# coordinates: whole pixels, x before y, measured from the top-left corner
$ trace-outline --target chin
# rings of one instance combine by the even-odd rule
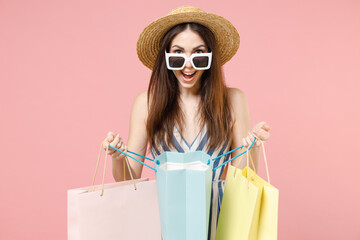
[[[182,87],[187,89],[191,89],[192,88],[196,85],[197,85],[198,81],[201,81],[197,78],[189,82],[187,82],[182,79],[180,81],[178,78],[178,81],[181,86]]]
[[[188,88],[189,89],[195,86],[197,81],[189,82],[191,83],[187,82],[179,81],[180,85],[184,88]]]
[[[203,72],[198,72],[194,73],[197,75],[190,81],[187,81],[185,80],[180,72],[179,71],[176,75],[176,77],[179,83],[183,88],[190,89],[194,87],[200,80],[202,73]]]

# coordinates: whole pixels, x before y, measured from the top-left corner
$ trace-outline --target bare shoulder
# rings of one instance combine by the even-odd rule
[[[139,104],[143,106],[146,106],[147,104],[147,91],[144,91],[139,94],[137,96],[135,100],[134,104],[138,104],[137,105]]]
[[[237,109],[242,106],[247,106],[247,99],[245,93],[241,90],[237,88],[228,88],[229,98],[232,106],[236,109]]]
[[[137,115],[137,117],[141,117],[140,116],[143,118],[147,116],[147,108],[148,110],[147,103],[147,91],[143,91],[136,97],[133,106],[133,114]]]

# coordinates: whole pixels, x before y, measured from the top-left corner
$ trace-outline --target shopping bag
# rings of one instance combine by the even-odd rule
[[[259,211],[258,213],[258,223],[257,228],[254,223],[253,236],[258,237],[253,239],[264,240],[262,239],[276,240],[277,238],[278,209],[279,190],[257,175],[254,171],[247,167],[242,173],[245,178],[248,170],[251,183],[255,185],[258,189],[262,189],[262,193]]]
[[[157,196],[156,185],[156,181],[148,181],[148,179],[137,179],[133,180],[99,185],[68,190],[68,222],[68,240],[107,240],[130,239],[138,240],[148,239],[161,240],[161,230]]]
[[[270,183],[264,146],[261,141],[262,145],[266,169],[268,177],[268,181],[264,180],[248,167],[249,160],[247,156],[247,167],[242,170],[230,165],[229,166],[225,184],[224,193],[220,210],[216,234],[216,240],[225,240],[242,239],[259,240],[266,239],[273,240],[277,239],[278,203],[279,191],[273,186]]]
[[[157,187],[160,215],[162,238],[165,240],[190,240],[194,239],[199,240],[206,240],[208,234],[210,205],[211,199],[212,172],[226,163],[220,165],[213,169],[213,164],[214,160],[243,147],[243,146],[223,154],[213,159],[207,154],[201,151],[183,153],[175,152],[164,152],[154,159],[150,159],[146,157],[130,151],[124,152],[114,147],[108,146],[122,153],[143,165],[155,171]],[[129,155],[129,153],[142,157],[154,162],[154,168]],[[229,162],[243,154],[242,153],[228,161]]]
[[[173,152],[164,152],[155,159],[156,179],[158,196],[160,213],[162,237],[165,240],[207,240],[209,218],[211,190],[212,176],[212,161],[210,161],[210,156],[205,153],[200,151],[183,153]]]
[[[160,222],[155,181],[147,181],[147,179],[139,179],[134,181],[137,189],[135,191],[131,180],[117,183],[104,184],[104,194],[100,197],[101,185],[97,185],[92,193],[88,191],[89,187],[68,190],[68,240],[105,240],[132,239],[136,240],[147,239],[161,240],[161,235]]]

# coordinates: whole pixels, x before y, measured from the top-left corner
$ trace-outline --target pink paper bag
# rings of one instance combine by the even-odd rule
[[[105,184],[103,194],[101,197],[101,185],[93,186],[94,191],[89,192],[89,187],[68,190],[68,240],[117,240],[121,239],[142,240],[161,240],[161,230],[156,187],[156,182],[145,179],[135,179],[136,189],[134,189],[133,180],[121,182]]]

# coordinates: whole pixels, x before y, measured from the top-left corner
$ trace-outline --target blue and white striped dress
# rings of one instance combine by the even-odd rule
[[[154,147],[150,150],[154,159],[159,155],[165,151],[182,152],[204,151],[212,158],[214,158],[225,153],[229,151],[230,145],[227,140],[226,142],[220,144],[216,149],[208,149],[206,145],[207,141],[207,136],[206,125],[200,131],[192,143],[190,144],[183,138],[180,132],[177,127],[174,127],[174,135],[173,140],[175,147],[171,147],[166,144],[162,144],[161,146]],[[215,240],[215,235],[218,217],[219,212],[225,184],[225,180],[220,179],[221,174],[224,170],[225,166],[224,166],[213,172],[212,181],[213,179],[212,188],[210,210],[209,229],[208,240]],[[229,154],[214,161],[213,166],[214,168],[225,161],[229,159],[230,154]]]

